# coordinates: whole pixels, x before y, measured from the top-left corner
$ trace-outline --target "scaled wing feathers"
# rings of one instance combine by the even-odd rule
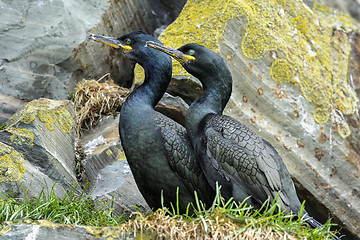
[[[207,147],[209,149],[211,156],[220,166],[225,173],[240,184],[246,184],[249,190],[249,194],[254,196],[254,198],[264,201],[271,195],[271,201],[278,193],[283,203],[289,205],[289,200],[285,192],[280,192],[283,188],[279,171],[279,166],[276,161],[279,159],[275,157],[275,152],[269,148],[259,136],[252,132],[249,128],[232,118],[224,115],[209,115],[206,122],[205,131]]]

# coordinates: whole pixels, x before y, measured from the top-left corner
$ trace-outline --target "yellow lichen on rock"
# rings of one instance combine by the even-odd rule
[[[51,109],[46,108],[42,108],[38,110],[38,116],[40,120],[40,121],[44,122],[46,126],[50,131],[54,130],[54,124],[57,120],[57,118],[55,112]]]
[[[125,152],[123,151],[119,151],[118,161],[119,159],[119,161],[123,161],[126,160]]]
[[[26,144],[29,145],[34,145],[34,135],[30,130],[26,129],[17,128],[13,127],[10,127],[6,130],[11,133],[13,134],[10,137],[11,142],[12,142],[18,145]]]
[[[10,182],[19,181],[22,177],[25,172],[26,172],[26,168],[23,164],[24,158],[22,154],[18,152],[13,148],[1,142],[0,143],[0,182]]]
[[[83,227],[85,231],[94,236],[96,237],[94,238],[105,238],[109,239],[113,238],[117,239],[121,238],[122,234],[124,234],[125,233],[121,231],[123,227],[119,226],[109,227],[101,227],[89,226],[85,226]]]
[[[108,156],[113,154],[112,150],[110,149],[109,148],[106,152],[106,153]]]
[[[337,28],[338,29],[344,29],[347,31],[355,30],[359,30],[360,26],[360,23],[355,19],[350,16],[350,15],[340,11],[331,8],[325,5],[318,2],[319,1],[314,1],[313,5],[312,10],[322,17],[322,19],[332,26]]]
[[[159,38],[165,46],[177,48],[186,43],[195,42],[204,46],[217,52],[219,50],[218,41],[219,37],[224,33],[226,23],[235,16],[239,16],[243,13],[236,11],[235,8],[231,10],[234,5],[231,1],[217,0],[213,0],[199,1],[189,0],[184,7],[176,21],[173,22]],[[179,63],[173,60],[173,76],[189,76],[189,74],[183,69]],[[143,76],[142,70],[139,68],[135,70],[135,82],[141,81]]]
[[[64,133],[70,133],[73,126],[73,118],[72,118],[70,113],[65,109],[65,105],[64,107],[58,109],[56,112],[58,115],[58,120],[60,127]]]
[[[271,68],[270,71],[270,75],[272,79],[278,82],[284,83],[293,81],[294,80],[295,72],[293,67],[289,62],[284,59],[276,59],[273,63]]]
[[[9,119],[6,124],[7,126],[7,131],[12,126],[20,122],[27,124],[32,123],[38,115],[40,121],[44,123],[48,130],[53,131],[57,120],[63,132],[70,133],[73,126],[73,120],[70,113],[65,109],[66,105],[69,104],[69,101],[62,101],[46,99],[37,99],[27,104],[20,110]],[[22,133],[26,133],[23,130]]]
[[[357,97],[353,90],[348,86],[347,77],[348,58],[350,51],[350,44],[346,34],[338,31],[334,33],[329,17],[324,20],[325,11],[316,5],[316,9],[321,12],[321,16],[312,11],[300,0],[265,0],[261,1],[243,0],[207,0],[203,1],[189,0],[177,19],[165,31],[159,38],[165,45],[176,48],[186,43],[195,42],[203,45],[219,53],[219,40],[225,31],[227,22],[235,17],[246,16],[245,34],[239,42],[243,56],[257,61],[270,51],[280,51],[284,57],[275,59],[271,66],[270,75],[273,80],[280,82],[291,82],[300,87],[302,94],[308,101],[316,106],[313,116],[316,122],[323,124],[329,120],[331,114],[354,114],[357,104]],[[182,67],[176,63],[173,67],[173,76],[184,76],[188,75]],[[295,73],[297,74],[295,82]]]
[[[21,122],[26,123],[24,124],[29,124],[33,121],[35,120],[37,113],[36,111],[32,111],[28,112],[19,112],[23,114],[22,119],[21,117]]]

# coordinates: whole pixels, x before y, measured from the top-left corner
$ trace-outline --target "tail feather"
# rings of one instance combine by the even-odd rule
[[[311,217],[306,217],[308,218],[304,220],[312,227],[310,228],[313,228],[314,229],[322,226],[322,224],[313,218]]]
[[[311,227],[312,228],[314,229],[322,226],[322,224],[315,219],[311,217],[307,214],[305,216],[305,220]],[[335,235],[331,235],[331,239],[338,240],[342,240],[339,237],[334,234]]]

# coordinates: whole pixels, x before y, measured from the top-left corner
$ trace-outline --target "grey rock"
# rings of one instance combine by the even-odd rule
[[[0,126],[8,119],[20,108],[25,104],[25,102],[17,98],[13,97],[9,95],[0,94]]]
[[[158,28],[173,21],[186,0],[173,1],[138,0],[104,1],[89,0],[83,1],[63,1],[59,0],[47,1],[35,0],[26,2],[22,1],[6,1],[0,2],[0,33],[1,37],[0,48],[0,95],[5,95],[20,99],[31,100],[43,97],[53,99],[66,99],[69,92],[73,90],[76,82],[86,79],[99,78],[107,73],[111,73],[113,79],[120,85],[130,87],[133,76],[132,72],[134,64],[125,58],[118,52],[108,46],[104,47],[97,43],[88,43],[86,38],[89,33],[95,33],[113,36],[119,36],[134,30],[142,30],[152,33]],[[19,108],[6,109],[7,100],[0,97],[0,123],[8,116],[1,112],[15,111]]]
[[[120,1],[111,1],[108,11],[104,15],[98,25],[89,32],[98,34],[117,37],[135,30],[141,30],[151,34],[159,34],[160,29],[172,22],[180,11],[185,2],[184,0],[176,1],[138,0],[124,0]],[[70,90],[76,82],[83,78],[99,78],[106,73],[110,73],[113,80],[121,86],[128,87],[132,86],[134,63],[126,58],[118,51],[108,46],[102,45],[96,42],[90,41],[86,41],[74,50],[74,70],[70,80]]]
[[[132,212],[138,209],[144,212],[151,211],[138,189],[120,143],[118,128],[119,116],[115,118],[111,116],[109,117],[104,117],[96,127],[83,135],[81,141],[87,156],[83,161],[84,171],[82,184],[84,185],[93,182],[88,189],[91,197],[96,200],[113,200],[114,211],[119,214]]]
[[[54,238],[61,240],[71,240],[75,239],[80,240],[96,240],[94,239],[105,240],[110,238],[113,239],[135,239],[133,234],[125,231],[121,232],[119,227],[112,227],[102,228],[73,225],[57,224],[49,221],[43,220],[21,220],[23,221],[8,222],[4,223],[0,237],[0,240],[11,240],[28,239],[45,240]]]
[[[360,21],[360,2],[357,0],[316,0],[318,1],[312,0],[304,0],[304,4],[305,3],[311,8],[313,8],[320,5],[321,4],[325,6],[327,6],[342,12],[348,14],[352,17]]]
[[[166,92],[159,102],[155,107],[155,110],[162,113],[163,114],[174,120],[180,124],[184,126],[185,124],[185,120],[186,112],[189,106],[188,105],[180,96],[175,97]]]
[[[73,54],[72,50],[84,41],[88,31],[98,23],[99,19],[110,3],[106,1],[96,1],[92,0],[84,1],[65,1],[55,0],[50,2],[44,1],[37,0],[28,2],[9,1],[0,3],[0,29],[2,40],[0,44],[1,72],[2,80],[0,84],[0,94],[7,94],[18,98],[31,100],[42,97],[61,99],[67,98],[67,89],[69,78],[71,74],[71,63]]]
[[[160,38],[163,43],[171,47],[178,47],[184,44],[184,39],[190,39],[194,42],[211,47],[223,57],[233,76],[233,91],[224,113],[233,117],[247,125],[255,132],[273,145],[283,159],[296,184],[301,200],[306,199],[306,206],[313,210],[309,213],[322,222],[330,216],[342,228],[351,232],[349,240],[360,236],[360,214],[359,196],[360,189],[359,142],[359,78],[358,64],[359,60],[358,22],[353,20],[349,23],[350,27],[338,31],[332,20],[342,22],[336,14],[324,15],[310,10],[302,1],[278,2],[264,1],[259,5],[255,2],[228,1],[220,7],[209,8],[207,13],[203,12],[202,18],[195,18],[201,10],[201,3],[189,0],[177,20],[164,31]],[[178,66],[173,65],[173,77],[187,79],[188,75]],[[208,23],[218,23],[217,28]],[[331,89],[330,94],[324,89]],[[223,17],[218,21],[219,16]]]
[[[24,190],[28,189],[27,196],[38,196],[42,189],[49,190],[54,186],[55,193],[60,197],[64,195],[64,190],[71,190],[76,186],[77,182],[73,165],[75,156],[74,143],[75,136],[74,123],[74,110],[72,102],[65,100],[61,101],[44,99],[38,99],[27,104],[9,119],[5,124],[5,128],[0,131],[0,155],[5,160],[1,162],[1,178],[0,191],[8,193],[17,188],[16,196],[23,196]]]
[[[202,94],[203,90],[202,91],[202,86],[199,80],[191,76],[185,78],[174,75],[168,87],[167,92],[172,95],[176,96],[180,96],[187,104],[189,104]]]

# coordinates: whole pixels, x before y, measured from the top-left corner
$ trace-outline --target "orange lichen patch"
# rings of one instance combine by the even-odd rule
[[[315,148],[315,158],[320,161],[325,154],[325,151],[324,150],[319,148]]]
[[[320,143],[324,144],[324,143],[330,139],[324,132],[321,132],[321,134],[318,139]]]
[[[275,134],[273,135],[275,139],[279,142],[281,141],[281,137],[278,135]]]
[[[250,117],[250,121],[254,124],[256,123],[256,116],[255,116],[251,118]]]
[[[297,140],[296,142],[298,147],[300,148],[304,148],[305,146],[304,142],[301,140]]]
[[[359,171],[360,171],[360,156],[352,149],[348,150],[350,151],[349,154],[343,156],[344,160],[345,159],[349,162],[354,165],[355,168]]]
[[[111,78],[109,74],[108,74],[98,80],[83,80],[76,85],[74,97],[75,106],[77,114],[77,123],[80,129],[90,129],[97,124],[101,116],[116,115],[118,114],[121,105],[122,105],[129,93],[129,90],[121,87],[115,84]],[[99,82],[106,77],[108,78],[103,82]]]
[[[251,70],[249,69],[244,69],[243,73],[245,74],[243,75],[247,75],[251,73]]]
[[[291,114],[293,118],[297,118],[296,119],[300,117],[298,116],[300,116],[298,111],[297,110],[293,110]]]
[[[243,94],[242,101],[245,103],[249,102],[248,101],[247,97],[244,95]]]
[[[232,61],[233,57],[233,54],[229,52],[225,55],[226,60],[228,61]]]
[[[272,88],[273,93],[280,99],[285,98],[287,98],[287,93],[283,90],[278,90],[280,91],[276,90],[278,89]]]
[[[26,172],[26,168],[23,164],[24,160],[23,154],[18,152],[13,148],[12,147],[0,142],[0,183],[3,182],[12,182],[19,181],[22,177],[25,172]]]
[[[263,95],[264,93],[264,92],[263,88],[259,88],[258,87],[257,92],[259,95]]]
[[[291,151],[292,151],[291,147],[287,145],[284,143],[283,145],[284,149],[290,152]]]

